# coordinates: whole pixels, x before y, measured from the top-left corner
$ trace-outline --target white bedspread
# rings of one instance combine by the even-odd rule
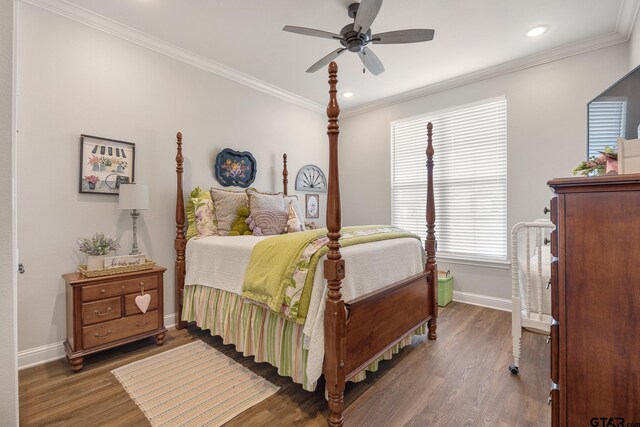
[[[349,301],[370,292],[419,273],[423,271],[425,259],[420,240],[412,238],[399,238],[346,247],[340,250],[346,263],[346,274],[342,284],[343,300]],[[213,236],[200,239],[189,239],[186,251],[186,270],[185,285],[199,285],[212,287],[241,295],[244,276],[254,246],[260,241],[269,237],[247,236],[235,236],[219,237]],[[307,376],[311,381],[315,381],[321,376],[324,353],[324,310],[326,294],[326,281],[324,275],[324,256],[320,261],[316,272],[309,310],[304,327],[305,346],[308,350]]]

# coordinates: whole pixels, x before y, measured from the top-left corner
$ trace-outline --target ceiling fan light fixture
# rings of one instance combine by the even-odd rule
[[[350,98],[354,96],[354,92],[348,91],[346,91],[342,93],[342,96],[346,98]]]
[[[531,28],[528,32],[527,30],[526,36],[531,37],[537,37],[547,32],[549,28],[549,27],[545,25],[542,25]]]

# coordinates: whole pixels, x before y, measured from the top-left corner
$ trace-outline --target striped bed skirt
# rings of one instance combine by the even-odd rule
[[[317,383],[309,381],[306,374],[308,351],[303,348],[303,326],[290,321],[269,310],[233,293],[205,286],[196,285],[194,286],[185,286],[182,319],[189,322],[195,322],[201,329],[210,330],[211,335],[222,337],[224,344],[232,344],[245,356],[254,356],[256,362],[266,362],[277,368],[279,375],[291,377],[294,382],[301,384],[305,390],[314,391]],[[425,335],[426,325],[422,325],[375,360],[350,380],[356,382],[365,380],[367,371],[373,372],[377,371],[379,362],[383,360],[389,360],[405,346],[411,344],[414,335]]]

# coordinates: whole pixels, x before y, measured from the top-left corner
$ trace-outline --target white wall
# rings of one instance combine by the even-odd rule
[[[0,349],[0,413],[3,425],[18,425],[18,401],[16,349],[16,297],[14,253],[13,177],[14,176],[13,115],[14,23],[14,9],[15,5],[13,1],[1,1],[0,6],[0,148],[3,153],[0,157],[0,184],[3,189],[0,193],[0,335],[2,342]]]
[[[184,137],[185,173],[185,192],[197,184],[206,188],[216,184],[211,166],[216,154],[225,147],[251,151],[257,160],[258,170],[255,186],[266,191],[281,190],[281,154],[288,152],[290,177],[289,189],[293,191],[295,174],[302,165],[313,162],[327,171],[328,159],[326,120],[323,116],[59,16],[24,3],[21,7],[19,31],[20,95],[18,103],[20,140],[18,169],[20,202],[19,243],[21,258],[28,270],[19,280],[19,349],[24,350],[65,340],[65,286],[60,274],[72,271],[83,261],[75,246],[75,237],[88,236],[97,231],[123,236],[121,253],[129,253],[131,222],[129,214],[118,210],[116,196],[78,194],[78,146],[81,133],[134,142],[136,146],[136,181],[150,185],[151,209],[142,213],[139,225],[139,243],[148,256],[169,269],[165,275],[165,314],[174,312],[175,154],[175,133],[182,130]],[[327,201],[323,194],[321,209]]]
[[[442,92],[389,106],[341,120],[341,169],[344,221],[346,225],[357,223],[389,223],[391,219],[390,208],[390,125],[391,121],[504,95],[507,97],[508,155],[508,229],[518,222],[543,217],[542,211],[552,195],[546,185],[547,180],[556,177],[570,176],[573,168],[585,158],[587,138],[587,103],[628,71],[628,45],[621,44]],[[510,298],[510,271],[502,269],[449,264],[439,259],[439,267],[452,270],[455,276],[454,285],[455,290],[499,298]],[[439,164],[435,152],[435,168]]]

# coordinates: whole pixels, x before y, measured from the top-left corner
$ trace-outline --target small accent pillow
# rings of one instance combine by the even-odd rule
[[[236,192],[212,188],[211,193],[217,222],[218,234],[222,236],[227,236],[231,230],[232,225],[237,217],[237,212],[239,208],[248,206],[247,201],[247,196],[244,191]]]
[[[258,211],[282,211],[286,210],[284,198],[282,193],[262,193],[254,188],[250,188],[246,190],[249,206],[251,212]]]
[[[289,196],[284,196],[285,206],[288,206],[293,205],[293,207],[299,220],[300,220],[302,225],[301,230],[302,232],[306,229],[304,224],[302,220],[304,218],[303,211],[299,203],[297,195],[287,195]]]
[[[229,236],[251,235],[253,234],[250,229],[246,221],[250,214],[249,208],[245,207],[238,208],[236,219],[232,225],[231,232],[230,230]]]
[[[218,232],[214,215],[213,201],[209,199],[194,198],[190,200],[194,207],[194,212],[197,234],[196,238],[217,235]]]
[[[290,202],[288,210],[287,233],[297,232],[302,231],[304,226],[300,220],[297,215],[292,202]]]
[[[195,207],[193,201],[195,199],[211,199],[211,194],[207,191],[202,190],[200,187],[195,187],[193,191],[190,193],[190,197],[187,202],[186,211],[188,225],[187,229],[186,238],[187,240],[199,234],[196,226],[195,211]],[[213,213],[214,220],[215,222],[215,210]]]
[[[251,213],[251,214],[247,221],[255,236],[265,236],[282,234],[286,231],[288,215],[286,211],[256,211]]]

